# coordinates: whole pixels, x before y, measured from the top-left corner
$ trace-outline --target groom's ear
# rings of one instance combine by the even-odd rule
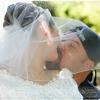
[[[84,62],[84,67],[89,70],[92,69],[95,65],[95,64],[92,60],[88,59]]]

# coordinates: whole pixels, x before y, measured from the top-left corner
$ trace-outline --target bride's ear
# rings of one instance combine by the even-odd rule
[[[50,29],[48,25],[45,21],[42,21],[39,26],[40,34],[45,40],[47,40],[48,45],[49,44],[52,44],[53,40]]]
[[[48,28],[45,21],[41,21],[41,23],[39,23],[39,27],[40,33],[43,37],[47,37],[47,36],[48,32],[47,34],[48,30],[47,28]]]

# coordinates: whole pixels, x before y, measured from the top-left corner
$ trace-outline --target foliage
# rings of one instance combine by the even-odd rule
[[[56,2],[44,1],[33,1],[34,4],[35,2],[35,4],[40,6],[44,8],[48,8],[51,12],[53,16],[58,16],[66,18],[71,18],[78,19],[82,21],[94,30],[95,32],[100,33],[100,7],[99,9],[100,5],[100,2],[98,1],[80,1],[78,2],[77,0],[77,2],[73,0],[71,1],[66,1],[57,3],[57,0]]]

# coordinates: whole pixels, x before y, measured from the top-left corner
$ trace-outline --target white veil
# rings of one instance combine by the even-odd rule
[[[43,34],[41,30],[40,32],[38,29],[40,24],[44,26],[45,31],[47,31],[48,28],[52,28],[56,31],[58,27],[61,33],[60,36],[60,38],[58,37],[55,38],[54,41],[61,41],[59,40],[62,36],[62,33],[67,32],[77,26],[82,26],[80,25],[87,27],[86,25],[79,21],[70,19],[70,20],[67,21],[60,18],[54,18],[52,19],[50,12],[34,5],[34,8],[32,4],[28,4],[29,6],[24,9],[20,14],[20,16],[18,16],[19,12],[18,11],[20,5],[20,7],[22,6],[23,8],[24,3],[18,4],[17,4],[14,10],[12,15],[11,16],[10,5],[8,8],[8,17],[12,20],[4,22],[4,28],[1,33],[0,36],[0,69],[4,68],[9,71],[9,72],[18,76],[23,76],[24,73],[27,78],[28,78],[28,67],[31,66],[33,60],[35,56],[34,57],[35,52],[39,46],[40,42],[44,42],[49,40],[42,39],[44,38],[38,34]],[[77,36],[72,33],[69,37],[69,35],[64,39],[69,39],[72,37],[76,38]],[[78,70],[76,69],[74,73],[79,73],[77,72],[88,70],[93,70],[91,69],[84,69]],[[57,28],[54,22],[58,25]],[[49,35],[49,39],[51,39],[50,37]],[[5,20],[7,19],[6,17]],[[13,6],[12,4],[11,6]],[[33,16],[34,14],[34,18]],[[27,20],[29,21],[26,21]],[[81,66],[80,67],[81,69]]]
[[[23,75],[27,77],[28,79],[28,67],[31,66],[33,60],[35,56],[34,57],[35,52],[39,46],[39,43],[47,41],[43,39],[42,35],[38,35],[41,34],[43,34],[41,30],[40,32],[39,29],[38,29],[40,25],[43,25],[44,29],[46,27],[48,27],[44,30],[47,31],[47,28],[52,28],[55,30],[57,30],[56,27],[55,23],[54,23],[52,18],[51,15],[47,9],[45,10],[39,7],[34,6],[30,3],[28,6],[23,3],[18,3],[15,8],[14,10],[10,9],[11,6],[15,6],[14,5],[10,5],[7,10],[8,13],[6,13],[7,16],[5,17],[4,28],[1,34],[2,38],[0,38],[0,69],[5,69],[9,71],[12,74],[22,77]],[[19,14],[18,12],[19,6],[25,7],[25,9],[20,13],[20,16],[18,16]],[[9,16],[10,21],[7,19]],[[13,15],[12,13],[13,10]]]

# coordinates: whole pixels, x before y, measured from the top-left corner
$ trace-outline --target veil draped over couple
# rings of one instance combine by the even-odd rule
[[[61,52],[63,49],[61,45],[63,45],[63,41],[67,41],[67,42],[73,39],[78,39],[76,32],[78,33],[84,30],[80,30],[81,26],[88,27],[81,22],[73,20],[67,20],[69,21],[62,20],[59,18],[52,17],[48,9],[44,9],[33,4],[29,3],[17,3],[8,6],[4,19],[3,28],[0,38],[0,70],[1,68],[0,77],[0,90],[2,90],[2,92],[0,92],[0,96],[1,100],[8,100],[8,98],[11,100],[18,100],[18,98],[22,98],[22,100],[56,100],[82,100],[83,98],[79,91],[78,92],[78,87],[76,83],[73,78],[73,74],[80,72],[84,70],[91,70],[89,69],[83,69],[79,65],[78,68],[74,68],[70,66],[61,66],[62,53]],[[84,42],[84,36],[80,36],[80,37]],[[76,30],[74,29],[77,28]]]

